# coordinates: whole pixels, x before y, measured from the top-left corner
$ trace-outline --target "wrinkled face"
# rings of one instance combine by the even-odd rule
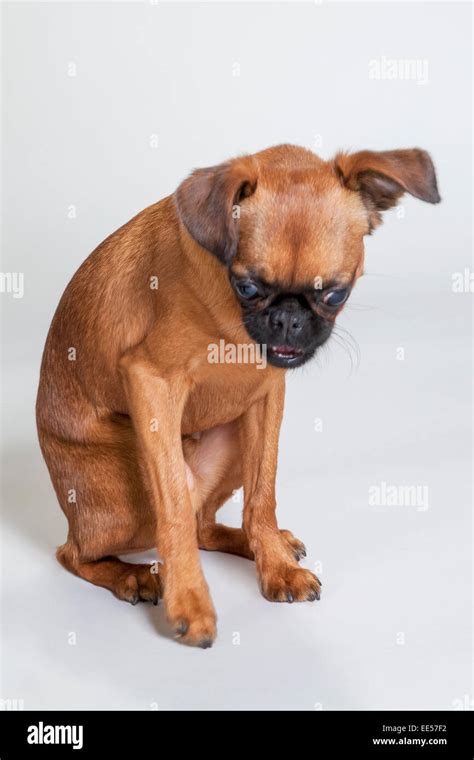
[[[226,269],[247,332],[254,341],[267,346],[267,360],[275,366],[286,368],[302,366],[330,336],[335,321],[363,270],[363,238],[381,223],[381,212],[395,205],[405,192],[430,203],[440,202],[435,173],[430,156],[419,148],[379,152],[362,151],[351,154],[338,154],[332,161],[324,161],[309,150],[291,145],[281,145],[206,169],[197,170],[181,184],[176,193],[176,203],[179,219],[196,243],[215,256]]]
[[[256,342],[267,346],[267,359],[273,365],[284,368],[295,368],[305,363],[330,336],[335,320],[349,297],[363,266],[363,237],[368,231],[367,214],[358,196],[341,187],[336,175],[329,173],[322,161],[321,169],[313,168],[311,172],[282,173],[273,171],[263,176],[253,194],[241,202],[240,238],[237,253],[229,269],[230,280],[241,309],[242,319],[249,336]]]
[[[293,368],[300,366],[313,356],[317,348],[321,346],[331,334],[336,316],[349,296],[352,284],[337,280],[323,289],[311,288],[295,290],[266,283],[257,276],[231,276],[231,280],[241,307],[243,323],[249,335],[256,343],[267,346],[267,360],[276,367]]]

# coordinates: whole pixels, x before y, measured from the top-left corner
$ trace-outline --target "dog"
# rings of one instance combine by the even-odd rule
[[[57,559],[67,570],[131,603],[162,600],[175,637],[187,644],[208,648],[216,637],[216,614],[200,564],[199,549],[227,552],[254,560],[262,594],[269,600],[283,603],[319,600],[322,585],[313,573],[299,565],[305,546],[289,531],[277,527],[275,486],[278,442],[285,397],[285,370],[304,365],[330,336],[336,319],[364,270],[364,240],[381,222],[382,212],[395,205],[404,192],[429,203],[440,202],[434,166],[428,153],[420,149],[342,153],[327,162],[303,147],[280,145],[212,167],[195,170],[173,194],[146,209],[106,239],[83,263],[63,293],[49,331],[43,355],[37,401],[37,424],[40,443],[58,499],[68,521],[67,542],[57,550]],[[260,345],[266,353],[266,365],[208,361],[209,346],[223,340],[228,345]],[[234,491],[244,486],[243,527],[230,528],[216,522],[216,513]],[[148,550],[156,546],[162,562],[151,565],[125,563],[117,555]]]

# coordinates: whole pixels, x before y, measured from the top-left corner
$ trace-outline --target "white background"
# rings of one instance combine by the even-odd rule
[[[470,10],[469,4],[172,3],[6,3],[3,7],[3,272],[24,272],[25,292],[22,300],[4,292],[2,575],[2,699],[22,699],[25,708],[148,709],[230,708],[235,709],[456,709],[471,695],[471,339],[472,294],[452,292],[453,274],[471,266]],[[66,539],[66,522],[58,506],[35,438],[34,405],[42,347],[58,299],[77,266],[102,239],[144,207],[173,191],[190,169],[287,141],[310,147],[327,159],[339,149],[422,147],[430,151],[437,166],[442,203],[432,207],[408,197],[367,242],[367,270],[340,322],[360,346],[359,362],[333,340],[312,364],[290,375],[278,480],[280,523],[306,542],[309,566],[324,583],[321,603],[273,606],[259,595],[252,562],[226,555],[201,553],[219,619],[219,637],[212,650],[191,650],[171,641],[161,608],[125,605],[110,594],[68,574],[54,561],[54,548]],[[369,505],[369,489],[382,483],[428,487],[428,509]],[[429,81],[370,79],[369,62],[383,58],[427,60]],[[222,512],[222,519],[237,526],[242,505],[229,503]]]

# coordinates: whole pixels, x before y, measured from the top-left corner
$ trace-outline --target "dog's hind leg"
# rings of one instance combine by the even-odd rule
[[[156,605],[163,594],[160,578],[157,570],[159,565],[133,564],[124,562],[114,557],[107,557],[91,562],[81,561],[73,544],[67,543],[57,549],[57,559],[66,569],[78,576],[94,584],[108,589],[114,593],[117,598],[135,604],[139,601],[151,601]]]
[[[50,435],[43,435],[41,442],[43,451],[59,501],[69,523],[68,541],[57,550],[57,559],[67,570],[96,585],[109,589],[118,598],[135,604],[139,600],[157,602],[162,595],[162,586],[157,563],[153,565],[125,563],[115,555],[144,551],[155,546],[156,520],[143,484],[133,434],[115,425],[112,438],[86,443],[61,441]]]

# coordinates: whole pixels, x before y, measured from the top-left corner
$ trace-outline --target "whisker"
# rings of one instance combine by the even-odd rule
[[[350,364],[350,369],[349,376],[353,374],[354,368],[354,362],[353,358],[352,353],[349,347],[341,337],[333,334],[332,339],[333,344],[334,344],[343,350],[346,355],[348,356]]]
[[[360,352],[360,348],[356,340],[347,329],[339,325],[336,325],[333,331],[333,336],[336,343],[338,345],[345,350],[349,358],[351,366],[351,374],[358,371],[360,364],[360,360],[361,356]]]
[[[330,365],[331,357],[332,350],[331,341],[328,341],[321,346],[320,346],[315,355],[316,362],[321,370]]]
[[[349,343],[353,349],[357,360],[357,366],[359,365],[361,356],[360,347],[356,339],[344,326],[340,325],[336,325],[336,330],[337,330],[343,333],[343,335],[339,335],[340,338],[346,337]]]
[[[381,311],[380,307],[372,305],[362,304],[357,303],[350,300],[345,306],[345,310],[360,311]]]

